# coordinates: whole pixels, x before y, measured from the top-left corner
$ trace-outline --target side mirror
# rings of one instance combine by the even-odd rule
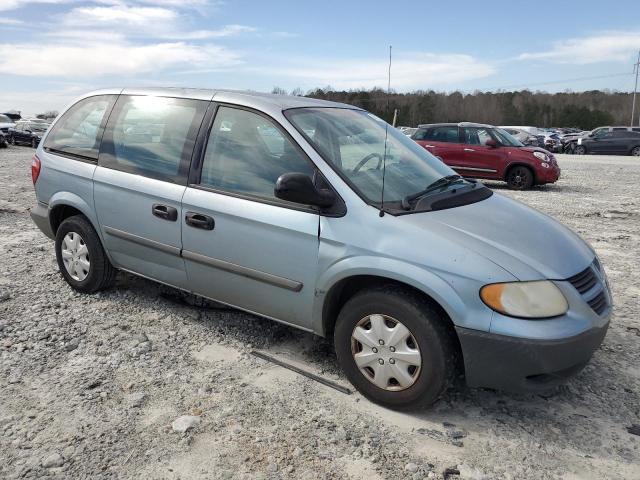
[[[490,138],[486,140],[485,145],[491,148],[496,148],[498,145],[496,141],[492,138]]]
[[[276,197],[283,200],[306,205],[311,205],[323,208],[331,207],[336,202],[335,194],[330,190],[321,190],[316,188],[311,177],[305,174],[292,172],[281,175],[277,180],[274,192]]]

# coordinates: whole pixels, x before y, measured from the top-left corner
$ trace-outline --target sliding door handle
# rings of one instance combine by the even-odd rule
[[[464,148],[464,151],[467,152],[475,152],[475,150],[470,148]]]
[[[169,221],[176,221],[178,216],[176,208],[165,205],[159,204],[153,204],[152,209],[152,214],[157,217]]]
[[[213,218],[207,215],[202,214],[194,212],[187,212],[185,216],[185,220],[186,224],[195,228],[198,228],[206,230],[213,230],[215,226],[215,222]]]

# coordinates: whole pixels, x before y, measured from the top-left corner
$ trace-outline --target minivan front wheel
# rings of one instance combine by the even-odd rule
[[[633,156],[640,157],[640,146],[635,146],[631,151],[631,155]]]
[[[534,182],[534,178],[533,173],[528,167],[522,166],[515,166],[510,169],[507,174],[506,179],[507,184],[510,189],[519,190],[525,190],[531,188]]]
[[[66,218],[57,229],[55,247],[57,260],[60,272],[67,283],[73,288],[84,293],[91,293],[111,286],[115,278],[116,272],[106,256],[97,233],[89,221],[82,214]]]
[[[391,408],[407,409],[430,405],[446,390],[455,375],[457,351],[442,315],[431,305],[418,295],[401,287],[390,286],[363,291],[347,301],[339,314],[334,334],[335,349],[341,367],[352,384],[366,397],[372,401]]]

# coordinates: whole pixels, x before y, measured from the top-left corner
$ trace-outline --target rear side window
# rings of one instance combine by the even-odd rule
[[[116,104],[105,133],[99,164],[105,167],[175,183],[185,184],[196,136],[209,101],[147,96],[121,96]]]
[[[66,154],[91,160],[97,160],[102,134],[110,111],[117,96],[113,95],[102,95],[87,98],[80,101],[67,110],[61,118],[56,122],[45,141],[44,148],[55,153]]]
[[[293,172],[303,173],[313,177],[315,169],[309,160],[275,124],[264,116],[242,109],[223,106],[218,109],[211,130],[202,167],[200,184],[215,189],[261,197],[271,200],[275,199],[274,190],[277,179],[284,173]]]
[[[458,126],[443,126],[441,127],[436,127],[429,130],[424,139],[438,142],[455,143],[459,143]]]

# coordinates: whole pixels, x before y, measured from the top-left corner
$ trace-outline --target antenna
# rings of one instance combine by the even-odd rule
[[[381,206],[379,214],[380,218],[384,216],[384,193],[385,185],[386,163],[387,148],[388,130],[389,125],[388,122],[385,122],[385,138],[384,145],[383,162],[382,181],[381,202]],[[391,75],[392,53],[392,47],[390,44],[389,49],[388,81],[387,96],[387,112],[389,111],[390,105],[390,95]]]

